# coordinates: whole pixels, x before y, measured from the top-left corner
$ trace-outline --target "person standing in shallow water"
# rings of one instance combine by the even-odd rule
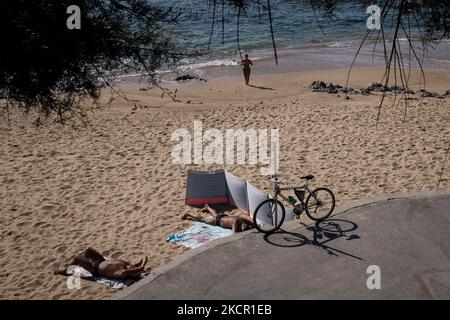
[[[248,58],[248,54],[245,54],[245,59],[242,60],[241,65],[242,67],[243,65],[243,71],[246,84],[246,85],[250,85],[249,84],[251,69],[250,65],[253,65],[252,61]]]

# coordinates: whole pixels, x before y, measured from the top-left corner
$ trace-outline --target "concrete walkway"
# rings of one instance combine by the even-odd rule
[[[216,241],[188,252],[168,265],[151,273],[148,277],[113,297],[113,299],[450,299],[450,192],[437,193],[394,195],[361,201],[337,208],[335,216],[320,224],[304,226],[298,220],[285,225],[285,231],[266,236],[253,231]],[[367,268],[372,265],[378,266],[381,274],[381,289],[368,290],[367,283],[368,276]]]

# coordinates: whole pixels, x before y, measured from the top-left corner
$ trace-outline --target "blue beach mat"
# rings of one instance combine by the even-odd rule
[[[192,226],[187,229],[181,231],[168,236],[167,241],[171,241],[189,248],[195,248],[200,246],[210,241],[232,235],[233,231],[229,229],[225,229],[217,226],[214,226],[199,222],[194,222]]]

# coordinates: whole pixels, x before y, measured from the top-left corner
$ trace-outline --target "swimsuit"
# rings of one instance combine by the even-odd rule
[[[220,226],[220,220],[224,217],[228,215],[225,214],[216,214],[215,219],[215,224],[216,226]]]
[[[250,63],[245,63],[243,66],[243,71],[246,82],[250,81],[249,80],[250,74],[251,72]]]
[[[95,260],[94,263],[94,271],[92,275],[94,276],[98,276],[99,274],[99,268],[100,264],[105,260]]]

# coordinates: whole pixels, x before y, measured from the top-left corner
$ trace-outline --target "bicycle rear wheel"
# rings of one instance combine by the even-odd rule
[[[309,218],[315,221],[321,221],[329,217],[334,209],[335,205],[335,198],[331,190],[324,188],[317,188],[309,194],[306,200],[306,206],[305,211]]]
[[[279,229],[283,223],[285,218],[285,210],[284,206],[280,201],[272,199],[267,199],[258,205],[253,216],[253,220],[255,228],[259,231],[263,233],[272,233]]]

